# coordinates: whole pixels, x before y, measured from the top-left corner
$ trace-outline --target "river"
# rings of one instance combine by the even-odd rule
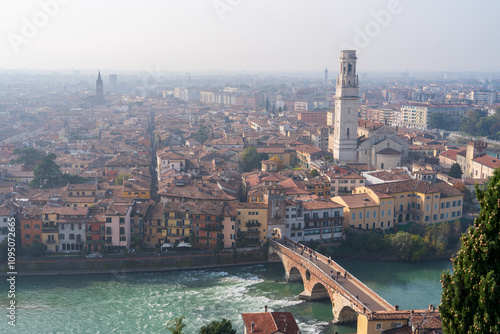
[[[301,283],[287,283],[283,281],[284,273],[283,267],[280,263],[245,266],[238,266],[215,269],[147,273],[68,276],[18,276],[16,284],[16,328],[7,325],[7,285],[5,279],[0,285],[0,305],[5,315],[0,320],[0,333],[169,333],[165,328],[166,321],[182,315],[186,317],[184,333],[189,334],[198,333],[199,328],[213,320],[219,320],[225,317],[231,320],[238,333],[243,333],[243,322],[240,314],[247,312],[262,312],[266,304],[271,311],[289,311],[294,314],[303,333],[355,333],[355,324],[339,326],[331,324],[332,314],[329,302],[306,302],[298,299],[298,295],[303,289]],[[427,308],[429,304],[439,305],[441,290],[439,279],[442,271],[452,267],[449,261],[410,263],[371,261],[344,261],[338,262],[393,305],[398,304],[401,309],[416,308]]]

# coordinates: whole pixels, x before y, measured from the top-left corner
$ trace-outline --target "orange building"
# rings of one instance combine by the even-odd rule
[[[38,207],[24,207],[20,217],[21,245],[23,248],[31,245],[35,241],[42,242],[42,208]]]

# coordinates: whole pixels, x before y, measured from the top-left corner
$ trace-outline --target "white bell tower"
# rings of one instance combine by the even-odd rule
[[[358,113],[359,94],[358,77],[356,73],[356,61],[357,59],[355,50],[342,50],[340,60],[340,70],[336,84],[335,107],[335,111],[333,151],[333,157],[340,162],[357,162],[357,135]]]

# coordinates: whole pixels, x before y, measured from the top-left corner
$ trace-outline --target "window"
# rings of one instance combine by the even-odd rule
[[[430,217],[431,216],[427,215],[425,217],[425,222],[429,222],[430,221]]]
[[[385,215],[385,210],[381,210],[381,217],[384,217]]]
[[[106,223],[111,223],[112,222],[112,218],[111,217],[107,217],[106,219]]]
[[[29,224],[25,224],[25,229],[28,230],[30,229],[30,225]]]
[[[457,217],[460,217],[461,215],[461,211],[457,211]]]
[[[388,217],[392,216],[391,215],[391,209],[388,209]]]
[[[437,210],[438,206],[438,203],[435,203],[434,206],[434,210]]]
[[[385,227],[384,226],[384,222],[382,220],[381,224],[381,228]]]
[[[107,227],[106,230],[106,234],[108,234],[108,235],[112,233],[111,227]]]
[[[377,212],[375,211],[373,211],[373,218],[377,218]]]
[[[352,220],[356,220],[356,214],[354,213],[352,213]]]
[[[359,219],[361,220],[363,216],[362,212],[360,212],[359,215]]]

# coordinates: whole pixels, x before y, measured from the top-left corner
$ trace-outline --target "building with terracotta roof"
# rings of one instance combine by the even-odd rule
[[[379,216],[381,220],[383,215],[388,218],[391,211],[392,222],[391,226],[405,222],[422,222],[426,224],[444,222],[459,219],[462,215],[463,194],[445,182],[440,180],[433,182],[415,179],[411,180],[378,184],[365,186],[357,188],[352,192],[355,194],[366,194],[376,202],[382,205],[382,202],[390,202],[389,206],[383,214],[380,210]],[[355,222],[354,227],[358,227]],[[351,221],[349,225],[353,225]]]
[[[300,334],[300,330],[291,312],[265,312],[257,313],[242,313],[242,316],[244,324],[244,334]]]
[[[483,179],[487,178],[493,175],[494,170],[500,167],[500,158],[492,157],[486,154],[473,159],[472,161],[471,178]]]
[[[396,306],[394,311],[386,311],[370,312],[358,315],[357,328],[357,333],[362,334],[443,334],[440,312],[431,304],[428,309],[420,310],[399,310]]]

